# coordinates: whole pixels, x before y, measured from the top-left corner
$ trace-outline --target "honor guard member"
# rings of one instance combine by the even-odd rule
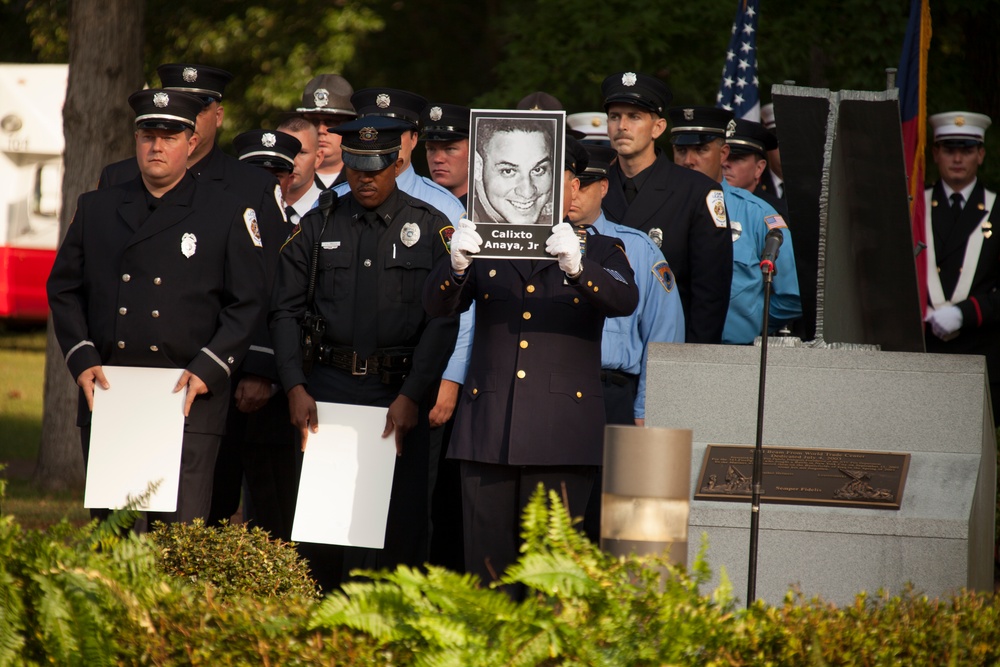
[[[324,186],[317,185],[315,178],[317,168],[323,161],[324,157],[318,143],[319,136],[315,125],[301,117],[292,117],[282,121],[277,129],[292,135],[299,140],[301,148],[295,159],[287,195],[285,199],[285,214],[291,224],[297,225],[304,214],[314,207]]]
[[[761,178],[761,188],[783,201],[786,199],[780,153],[781,152],[776,142],[774,147],[767,150],[767,166]],[[761,107],[761,124],[777,138],[776,119],[774,113],[774,106],[772,102]]]
[[[746,190],[768,203],[787,220],[787,205],[785,200],[779,198],[764,186],[762,179],[767,170],[767,152],[778,148],[778,138],[761,124],[744,119],[736,119],[735,132],[725,140],[731,150],[723,163],[723,174],[729,185]]]
[[[354,91],[350,83],[341,75],[328,73],[318,75],[309,81],[304,90],[301,105],[294,111],[317,126],[319,147],[323,154],[323,162],[316,171],[315,176],[316,186],[323,190],[345,182],[347,177],[343,172],[343,163],[340,145],[340,136],[333,132],[337,126],[358,117],[350,101]]]
[[[517,559],[521,510],[539,483],[567,494],[571,515],[582,516],[589,499],[597,468],[602,462],[604,412],[600,374],[601,333],[606,317],[630,315],[639,300],[633,273],[619,239],[593,233],[582,238],[565,222],[555,225],[545,248],[555,261],[475,259],[482,242],[473,222],[462,219],[452,239],[450,259],[439,262],[425,286],[424,305],[432,316],[452,315],[476,304],[476,323],[472,355],[448,455],[461,462],[466,570],[489,582]],[[567,137],[564,208],[568,210],[573,190],[579,186],[575,174],[585,166],[586,154],[573,139]]]
[[[294,166],[294,159],[300,151],[301,145],[298,139],[291,135],[277,130],[258,129],[245,132],[234,139],[233,146],[240,161],[266,170],[277,178],[284,202]]]
[[[211,502],[214,464],[230,401],[230,378],[246,354],[254,327],[264,306],[265,259],[255,212],[230,194],[193,178],[186,168],[188,155],[196,149],[195,120],[203,104],[198,98],[181,92],[155,89],[136,92],[128,100],[136,114],[136,154],[141,175],[122,184],[83,194],[56,258],[47,285],[55,335],[80,390],[78,419],[86,458],[89,451],[90,421],[94,391],[113,390],[103,374],[103,365],[178,368],[176,391],[185,391],[185,420],[177,511],[149,516],[152,520],[185,521],[207,517]]]
[[[1000,235],[994,232],[994,223],[1000,222],[996,193],[985,188],[976,176],[985,156],[984,137],[992,119],[982,114],[958,111],[933,115],[929,119],[934,132],[933,158],[939,172],[939,180],[925,191],[926,204],[927,272],[929,303],[926,308],[925,342],[928,352],[982,355],[986,357],[994,418],[1000,415],[1000,256]]]
[[[419,566],[427,560],[428,412],[437,382],[454,345],[458,318],[428,316],[421,306],[420,293],[435,261],[446,261],[450,223],[434,207],[401,191],[396,185],[401,139],[411,126],[389,118],[366,117],[338,126],[350,191],[329,208],[320,205],[308,213],[283,249],[269,315],[282,384],[287,389],[292,420],[306,448],[308,433],[317,431],[315,400],[389,408],[383,437],[394,437],[397,456],[384,550],[347,549],[344,555],[344,573],[356,567],[392,568],[400,564]],[[301,327],[305,324],[316,345],[303,349]],[[312,302],[307,298],[313,274],[315,290]],[[311,357],[311,369],[302,364]]]
[[[607,114],[603,112],[583,112],[569,115],[566,119],[568,131],[585,146],[595,145],[610,147],[607,125]]]
[[[453,104],[433,103],[426,106],[422,113],[420,123],[421,127],[420,138],[424,143],[428,168],[433,181],[446,189],[460,201],[463,206],[467,206],[469,159],[469,136],[470,108]]]
[[[736,129],[732,111],[713,107],[670,108],[671,135],[675,162],[680,166],[701,172],[722,186],[732,231],[733,265],[731,292],[722,342],[728,344],[750,344],[761,333],[764,301],[764,279],[759,267],[767,233],[773,229],[780,229],[783,234],[783,246],[777,260],[771,289],[769,330],[774,331],[802,315],[791,235],[782,217],[764,201],[742,189],[731,186],[723,177],[723,163],[730,150],[726,140]]]
[[[684,309],[686,328],[685,340],[689,343],[721,343],[729,302],[733,259],[731,237],[722,191],[717,183],[697,172],[678,167],[667,154],[655,147],[654,142],[666,129],[665,111],[672,97],[666,85],[654,77],[639,73],[625,72],[611,75],[601,84],[605,110],[608,114],[608,132],[612,147],[618,152],[618,159],[609,172],[609,190],[603,202],[604,213],[609,220],[646,232],[662,252],[674,275]]]
[[[240,451],[245,487],[243,507],[243,519],[248,525],[264,529],[275,539],[290,541],[301,467],[301,453],[298,446],[298,439],[290,423],[287,397],[276,380],[272,385],[272,397],[263,408],[245,417],[245,434]],[[276,130],[253,130],[235,137],[233,144],[241,161],[267,170],[277,177],[284,188],[290,180],[295,159],[300,154],[301,144],[294,136]],[[242,413],[231,411],[231,416],[239,417]]]

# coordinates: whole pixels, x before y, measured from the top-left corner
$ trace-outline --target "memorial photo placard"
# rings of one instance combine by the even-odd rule
[[[468,213],[483,241],[481,252],[477,257],[507,259],[555,259],[545,251],[545,243],[553,228],[562,218],[565,111],[525,111],[473,109],[470,118],[470,188]]]

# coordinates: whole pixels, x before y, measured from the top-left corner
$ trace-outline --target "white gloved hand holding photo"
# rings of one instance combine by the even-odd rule
[[[930,323],[934,335],[943,340],[947,339],[957,332],[961,328],[963,321],[963,316],[961,311],[957,306],[949,305],[935,310],[927,315],[925,321]]]
[[[476,230],[475,223],[463,217],[457,225],[451,240],[451,264],[453,271],[457,274],[463,274],[471,264],[473,256],[481,251],[482,239]]]
[[[582,255],[579,238],[573,227],[565,222],[561,222],[552,227],[553,231],[546,242],[546,251],[557,258],[561,270],[573,279],[582,272]]]

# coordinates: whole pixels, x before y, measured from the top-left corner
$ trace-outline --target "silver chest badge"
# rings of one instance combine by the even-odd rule
[[[649,237],[658,248],[662,246],[663,238],[663,231],[659,228],[651,228],[648,233]]]
[[[197,240],[194,234],[190,233],[184,233],[181,240],[181,253],[187,258],[192,257],[196,251]]]
[[[420,230],[418,225],[411,222],[407,222],[402,227],[400,234],[400,241],[407,247],[412,247],[420,240]]]

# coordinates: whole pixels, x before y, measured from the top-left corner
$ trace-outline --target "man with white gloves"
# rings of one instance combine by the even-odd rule
[[[561,492],[564,487],[572,516],[583,515],[602,456],[604,412],[601,380],[601,334],[606,317],[630,315],[639,300],[634,275],[619,239],[590,232],[580,235],[565,221],[554,226],[545,249],[557,261],[476,259],[483,242],[472,221],[461,220],[452,237],[450,261],[438,263],[425,284],[424,305],[431,317],[465,311],[475,302],[475,329],[471,358],[448,455],[461,462],[465,556],[466,569],[487,581],[499,576],[518,558],[520,513],[539,483]],[[563,210],[567,212],[573,191],[580,186],[576,176],[586,167],[587,153],[578,143],[567,137]]]

